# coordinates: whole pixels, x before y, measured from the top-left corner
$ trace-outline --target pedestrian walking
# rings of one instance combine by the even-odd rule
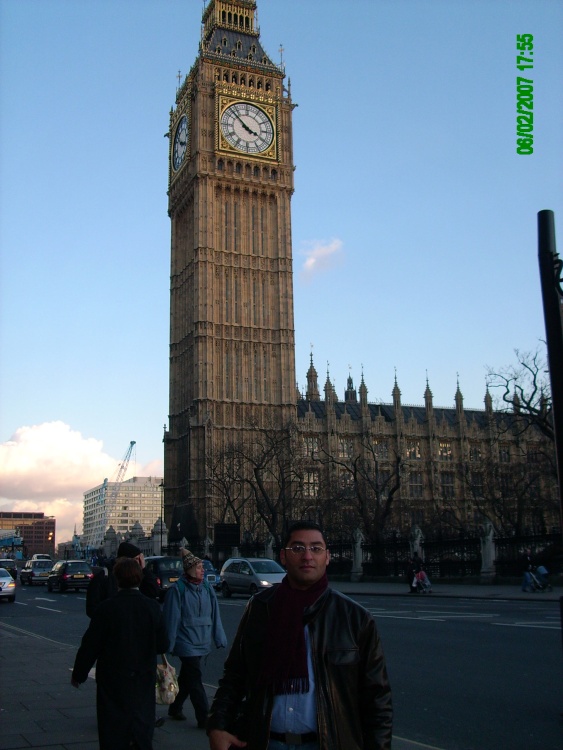
[[[227,640],[220,616],[218,602],[214,591],[205,580],[203,561],[188,550],[182,550],[182,558],[184,574],[167,592],[164,603],[163,614],[170,645],[170,652],[180,658],[181,666],[178,678],[179,692],[167,713],[174,720],[187,720],[182,708],[188,696],[194,708],[198,728],[205,728],[209,704],[202,680],[202,661],[210,652],[213,644],[218,648],[226,648]]]
[[[520,564],[522,575],[521,590],[524,592],[533,592],[534,590],[533,582],[531,574],[533,567],[532,563],[531,550],[530,548],[526,548],[521,557]]]
[[[90,669],[96,664],[97,700],[97,720],[100,750],[152,750],[155,709],[155,685],[157,654],[167,652],[168,642],[159,604],[140,593],[139,586],[142,580],[142,571],[137,561],[130,558],[117,559],[113,570],[118,588],[117,594],[102,601],[93,614],[76,656],[70,683],[76,688],[87,680]]]
[[[98,571],[94,576],[87,589],[86,602],[86,613],[90,618],[101,602],[117,593],[118,587],[112,567],[107,576],[104,570]],[[144,557],[140,549],[135,545],[129,542],[123,542],[118,546],[117,559],[124,557],[134,559],[140,567],[142,574],[141,582],[139,588],[142,594],[152,599],[157,599],[160,593],[155,576],[145,565]]]
[[[374,619],[365,608],[328,586],[326,570],[331,558],[326,538],[317,524],[303,520],[291,526],[283,539],[280,559],[287,572],[281,584],[254,595],[247,605],[225,665],[207,722],[211,750],[245,747],[254,750],[390,750],[392,734],[392,702],[384,655]]]

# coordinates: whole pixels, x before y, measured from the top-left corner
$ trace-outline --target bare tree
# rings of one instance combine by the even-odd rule
[[[350,446],[349,456],[334,455],[322,447],[315,459],[333,473],[333,497],[342,508],[348,511],[346,524],[353,524],[348,530],[351,534],[356,523],[360,523],[366,537],[370,542],[376,542],[381,540],[394,518],[394,503],[401,485],[403,470],[401,455],[380,455],[381,445],[366,435],[361,440],[357,447]]]
[[[538,348],[535,352],[522,352],[515,350],[517,363],[500,369],[488,368],[487,375],[487,386],[498,394],[496,406],[497,411],[517,414],[519,418],[519,428],[522,433],[530,428],[536,428],[551,441],[554,441],[551,395],[548,371],[544,352]]]
[[[224,503],[223,518],[230,511],[237,522],[250,531],[261,530],[272,535],[275,543],[278,547],[285,528],[295,515],[302,504],[303,479],[295,425],[289,424],[281,428],[272,427],[262,428],[255,426],[250,431],[245,431],[238,442],[230,444],[214,460],[210,457],[208,464],[210,479],[214,490]]]

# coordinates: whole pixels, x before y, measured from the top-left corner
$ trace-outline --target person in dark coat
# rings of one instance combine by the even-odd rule
[[[106,575],[104,570],[97,572],[88,586],[86,600],[86,613],[90,618],[101,602],[117,593],[118,588],[113,569]],[[145,565],[144,556],[138,547],[129,542],[123,542],[118,546],[117,559],[124,557],[136,560],[142,571],[142,579],[139,588],[142,594],[156,600],[160,594],[155,576]]]
[[[118,586],[117,594],[102,601],[93,614],[77,653],[70,682],[76,688],[87,679],[90,670],[96,662],[97,702],[97,718],[100,750],[152,750],[155,709],[155,687],[157,654],[167,652],[168,641],[158,602],[141,594],[139,588],[142,578],[142,569],[134,559],[123,558],[117,560],[113,570]]]

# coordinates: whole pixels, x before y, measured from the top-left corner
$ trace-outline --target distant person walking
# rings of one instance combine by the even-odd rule
[[[76,656],[70,684],[77,688],[87,680],[89,671],[96,662],[97,704],[97,719],[100,750],[152,750],[155,709],[155,682],[157,654],[167,652],[168,642],[159,604],[140,593],[139,589],[142,579],[142,569],[135,559],[121,558],[116,561],[113,571],[118,587],[117,594],[102,601],[93,614]]]
[[[531,553],[531,548],[526,548],[521,558],[521,569],[522,575],[521,590],[524,592],[533,592],[534,590],[531,573],[533,569]]]
[[[170,645],[170,652],[180,658],[181,668],[178,679],[179,691],[174,703],[169,707],[168,714],[172,719],[187,720],[182,710],[185,700],[189,697],[194,708],[198,728],[205,728],[208,709],[208,700],[202,681],[201,661],[211,650],[213,644],[218,648],[226,648],[227,641],[221,620],[216,595],[212,588],[205,582],[203,561],[188,550],[182,550],[182,558],[184,574],[167,592],[164,603],[163,614]]]

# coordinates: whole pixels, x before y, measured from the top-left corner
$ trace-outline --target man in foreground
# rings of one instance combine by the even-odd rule
[[[250,750],[286,750],[299,746],[300,750],[390,750],[392,730],[392,703],[384,656],[374,620],[363,607],[328,587],[326,571],[330,556],[325,537],[318,524],[303,521],[292,525],[284,538],[280,558],[288,574],[280,585],[257,594],[248,603],[228,658],[207,722],[211,750],[227,750],[231,747],[246,747]]]

